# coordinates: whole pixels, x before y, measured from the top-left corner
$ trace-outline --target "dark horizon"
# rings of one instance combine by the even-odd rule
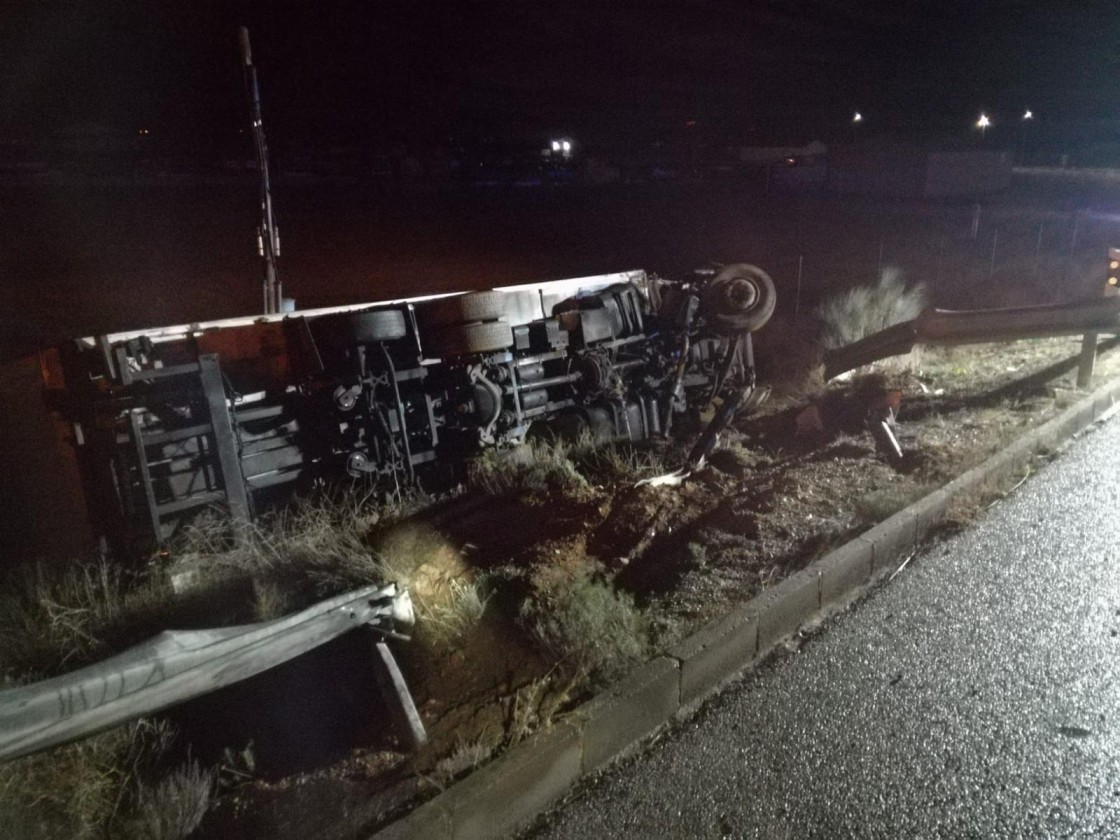
[[[1104,138],[1115,132],[1110,86],[1120,64],[1110,35],[1120,11],[1097,2],[1071,9],[1009,0],[939,4],[867,2],[662,2],[590,10],[576,2],[469,4],[436,13],[408,3],[341,0],[267,10],[251,2],[184,4],[111,0],[94,9],[24,1],[0,23],[0,136],[44,138],[76,124],[92,123],[131,133],[145,128],[155,137],[189,147],[233,136],[248,119],[237,51],[237,26],[248,25],[262,85],[266,124],[281,144],[326,146],[357,141],[446,144],[448,137],[522,139],[563,132],[591,145],[631,145],[690,134],[745,143],[851,139],[853,111],[865,116],[859,131],[907,136],[968,135],[980,111],[992,117],[991,142],[1009,141],[1029,107],[1038,136],[1078,128]]]

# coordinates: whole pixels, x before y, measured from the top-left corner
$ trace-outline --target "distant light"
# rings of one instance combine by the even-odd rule
[[[571,141],[565,140],[561,142],[561,147],[564,152],[571,152]]]
[[[561,150],[561,145],[560,141],[553,140],[551,143],[551,147],[552,151],[557,152]]]
[[[139,129],[138,133],[145,136],[150,134],[150,130],[145,128],[140,128],[142,129]]]
[[[985,129],[990,126],[991,122],[987,115],[981,113],[977,122],[976,126],[981,129]]]
[[[1028,109],[1025,112],[1022,118],[1024,120],[1029,120],[1033,119],[1033,115],[1032,111]]]
[[[863,118],[860,112],[856,111],[852,119],[852,123],[857,123],[862,122]]]

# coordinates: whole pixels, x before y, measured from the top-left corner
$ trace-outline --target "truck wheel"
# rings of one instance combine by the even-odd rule
[[[430,331],[423,336],[424,347],[429,355],[436,357],[468,355],[507,349],[513,345],[513,334],[510,325],[503,321],[488,321],[453,325]]]
[[[483,291],[470,293],[423,302],[416,306],[417,317],[425,326],[435,327],[481,321],[497,320],[506,314],[507,299],[504,293],[493,291]]]
[[[318,318],[317,333],[341,345],[361,344],[399,339],[405,336],[407,331],[405,318],[401,310],[388,309],[359,312],[339,313]]]
[[[702,310],[711,327],[718,333],[734,333],[759,330],[770,319],[776,306],[776,291],[772,279],[760,268],[747,264],[732,264],[721,269],[702,293]]]

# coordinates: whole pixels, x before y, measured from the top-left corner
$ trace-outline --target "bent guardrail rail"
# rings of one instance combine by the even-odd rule
[[[182,631],[167,631],[120,654],[65,675],[0,692],[0,759],[11,759],[92,734],[140,716],[155,712],[245,679],[283,663],[358,627],[368,627],[381,637],[397,637],[415,622],[409,594],[393,585],[373,586],[331,598],[300,612],[272,621],[224,628]],[[423,741],[423,729],[411,698],[387,647],[379,642],[374,664],[390,673],[387,681],[378,673],[381,686],[394,685],[398,711],[405,711],[413,742]]]
[[[1115,296],[1087,302],[1028,307],[970,311],[925,310],[915,319],[898,324],[843,347],[827,351],[824,357],[826,380],[875,361],[909,352],[918,344],[945,345],[979,343],[1093,333],[1120,333],[1120,297]]]

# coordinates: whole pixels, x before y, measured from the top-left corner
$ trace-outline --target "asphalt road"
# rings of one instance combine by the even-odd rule
[[[1120,469],[1120,419],[1115,418],[1081,437],[966,532],[934,546],[910,562],[894,581],[827,625],[795,653],[783,653],[708,703],[693,719],[665,735],[644,753],[592,781],[523,836],[535,838],[997,838],[1120,837]]]

